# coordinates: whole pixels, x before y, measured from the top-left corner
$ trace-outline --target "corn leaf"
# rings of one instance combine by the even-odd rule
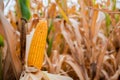
[[[4,45],[4,40],[2,36],[0,34],[0,47],[3,47]]]
[[[120,15],[119,14],[115,14],[115,19],[117,23],[120,19]]]
[[[52,47],[54,38],[54,34],[51,39],[49,41],[47,52],[48,56],[52,55],[50,54],[52,49]]]
[[[96,1],[97,0],[92,0],[93,5],[95,5]]]
[[[0,35],[0,80],[2,80],[2,48],[1,47],[5,46],[4,45],[4,41],[2,36]]]
[[[53,25],[53,20],[50,20],[50,25],[48,29],[48,34],[49,36],[51,29],[52,31]]]
[[[95,34],[96,27],[96,23],[98,15],[98,10],[94,10],[93,16],[91,29],[92,37],[93,38]],[[93,6],[96,8],[98,8],[98,5]]]
[[[13,28],[9,22],[7,20],[3,14],[3,13],[0,13],[0,20],[5,33],[6,41],[7,39],[8,49],[8,53],[10,56],[9,57],[12,65],[13,71],[15,75],[17,80],[18,80],[19,76],[20,76],[21,70],[22,68],[21,63],[17,55],[16,54],[16,50],[15,49],[17,41],[16,42],[16,37],[15,32]],[[1,8],[0,11],[1,12]],[[8,64],[4,64],[6,65]],[[8,66],[4,66],[6,67]],[[10,38],[11,37],[13,38]]]
[[[61,3],[63,11],[67,14],[67,0],[61,0]]]
[[[59,11],[64,19],[65,20],[69,23],[69,19],[64,11],[60,5],[61,4],[57,4],[59,9]]]
[[[113,5],[112,10],[115,10],[116,8],[116,0],[111,0],[113,1]]]
[[[22,17],[28,20],[29,20],[31,16],[30,9],[30,0],[19,0],[19,3],[21,11]]]
[[[2,48],[0,48],[0,80],[3,80],[2,75]]]
[[[106,22],[106,26],[107,36],[109,34],[111,21],[110,18],[109,14],[105,14]]]
[[[48,10],[48,16],[51,18],[55,18],[56,16],[56,4],[54,3],[52,3]]]

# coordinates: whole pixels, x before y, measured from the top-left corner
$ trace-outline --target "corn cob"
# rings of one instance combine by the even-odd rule
[[[30,66],[34,67],[38,69],[41,69],[43,61],[45,48],[46,43],[47,31],[47,21],[43,20],[40,20],[37,25],[36,28],[36,30],[35,31],[31,42],[29,51],[28,55],[28,59],[27,63],[28,61],[28,66]]]

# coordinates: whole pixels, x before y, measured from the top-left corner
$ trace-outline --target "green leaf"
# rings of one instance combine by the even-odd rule
[[[4,45],[4,40],[2,36],[0,34],[0,47],[3,47]]]
[[[47,52],[47,53],[50,58],[52,48],[54,37],[53,35],[52,37],[49,41]]]
[[[50,34],[51,29],[52,31],[53,25],[53,20],[50,20],[50,25],[48,29],[48,34]]]
[[[47,40],[48,46],[47,53],[49,57],[51,54],[52,46],[53,44],[54,34],[50,40],[49,37],[48,37],[51,31],[54,30],[53,21],[53,19],[50,19],[50,24],[48,30]]]
[[[115,19],[117,23],[120,19],[120,15],[119,14],[115,14]]]
[[[113,1],[113,5],[112,10],[115,10],[116,8],[116,0],[111,0]]]
[[[2,48],[1,47],[5,46],[4,45],[4,40],[2,36],[0,35],[0,80],[3,80],[2,77],[3,79],[2,74],[2,69],[3,71],[2,66]]]
[[[111,22],[109,14],[106,14],[106,26],[108,27],[109,26]]]
[[[22,17],[28,20],[29,20],[31,16],[30,9],[30,0],[19,0],[20,9],[21,11]]]
[[[48,28],[47,38],[47,42],[49,45],[49,38],[48,37],[53,27],[53,21],[54,20],[50,19],[50,24]]]
[[[110,30],[110,26],[111,22],[109,14],[105,14],[106,22],[106,26],[107,36],[109,34]]]

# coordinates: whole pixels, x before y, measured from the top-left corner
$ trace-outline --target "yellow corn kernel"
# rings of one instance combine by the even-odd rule
[[[28,61],[28,66],[38,68],[36,69],[41,69],[43,61],[45,48],[46,44],[47,32],[48,27],[47,29],[47,21],[45,20],[40,20],[37,25],[36,28],[36,30],[35,31],[31,42],[29,51],[28,55],[28,59],[27,63]]]

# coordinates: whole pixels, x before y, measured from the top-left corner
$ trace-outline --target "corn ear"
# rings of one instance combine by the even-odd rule
[[[28,56],[28,66],[34,67],[38,69],[41,69],[43,61],[45,48],[47,35],[47,30],[48,32],[47,27],[47,21],[45,20],[40,20],[37,25],[36,28],[36,30],[35,31],[31,42],[29,51]]]

